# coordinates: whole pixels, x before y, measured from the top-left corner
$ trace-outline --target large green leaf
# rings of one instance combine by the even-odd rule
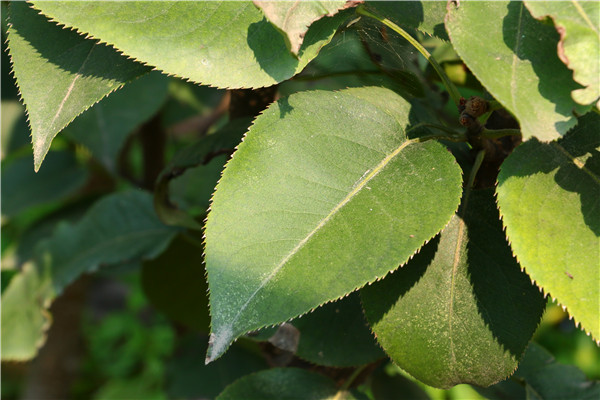
[[[242,377],[226,388],[216,399],[221,400],[255,399],[270,400],[277,400],[284,399],[293,400],[316,399],[334,399],[345,400],[356,399],[351,393],[343,390],[338,390],[336,383],[329,378],[318,373],[297,368],[276,368],[263,371]]]
[[[251,2],[212,1],[208,2],[168,1],[162,2],[99,2],[85,1],[73,3],[35,1],[34,5],[46,15],[115,46],[126,54],[142,62],[150,64],[167,73],[190,79],[198,83],[222,87],[258,87],[269,86],[290,78],[303,69],[306,65],[330,39],[348,14],[340,13],[331,18],[324,18],[313,24],[306,34],[297,58],[288,51],[283,37],[276,29]]]
[[[547,144],[532,139],[518,147],[503,163],[498,178],[498,204],[511,245],[522,266],[536,283],[566,308],[569,313],[596,341],[600,340],[600,270],[598,262],[600,258],[600,138],[598,131],[600,116],[593,112],[580,119],[579,125],[563,139]]]
[[[24,265],[22,271],[13,277],[9,285],[2,294],[1,332],[2,360],[24,360],[31,359],[45,340],[45,332],[50,324],[49,315],[45,310],[53,296],[53,291],[49,277],[41,272],[32,262]]]
[[[39,254],[40,263],[51,270],[53,286],[58,293],[82,273],[94,271],[101,265],[108,265],[131,260],[154,257],[161,253],[179,230],[165,225],[157,217],[153,207],[152,196],[141,191],[129,191],[111,195],[96,203],[76,225],[62,224],[58,226],[52,237],[40,245]]]
[[[495,1],[491,2],[472,2],[464,1],[457,7],[451,6],[446,19],[446,27],[455,49],[472,72],[497,100],[515,115],[519,122],[525,139],[533,136],[545,141],[559,138],[578,122],[572,112],[579,107],[571,97],[571,91],[580,86],[572,80],[572,73],[559,59],[556,51],[559,36],[555,29],[533,18],[522,2]]]
[[[281,31],[288,47],[292,53],[297,55],[304,39],[306,33],[310,25],[315,21],[327,15],[332,16],[340,9],[345,6],[347,0],[323,1],[298,1],[292,2],[270,1],[258,1],[254,0],[254,4],[261,9],[267,18],[277,29]]]
[[[10,6],[9,48],[14,71],[23,101],[26,105],[32,132],[35,171],[39,169],[54,137],[79,114],[108,94],[130,80],[148,71],[149,69],[122,56],[113,49],[48,21],[24,2],[12,2]],[[64,2],[60,6],[67,8]]]
[[[457,206],[461,189],[461,172],[453,157],[439,144],[434,142],[420,143],[406,138],[410,104],[390,90],[379,88],[357,88],[336,92],[302,92],[280,100],[258,117],[226,168],[214,196],[206,227],[206,258],[210,292],[212,331],[208,360],[213,360],[223,353],[232,341],[243,333],[287,320],[353,291],[398,267],[448,222]]]
[[[584,89],[577,89],[571,94],[574,100],[582,104],[589,104],[596,101],[600,95],[600,37],[600,3],[596,1],[581,1],[575,0],[570,2],[564,1],[527,1],[525,4],[534,17],[541,18],[547,16],[551,17],[561,37],[558,47],[558,55],[567,66],[574,71],[573,79],[583,85]]]
[[[2,198],[2,215],[14,216],[25,210],[37,206],[61,201],[71,196],[78,190],[82,188],[83,184],[87,181],[88,171],[81,166],[71,152],[63,151],[54,151],[48,154],[46,167],[37,174],[31,169],[31,155],[17,159],[7,165],[3,165],[1,174]]]
[[[127,137],[133,130],[153,116],[166,99],[169,78],[157,72],[153,72],[137,79],[98,103],[78,117],[64,130],[64,134],[87,147],[92,153],[94,157],[112,173],[116,173],[118,155]]]
[[[521,269],[512,255],[501,226],[491,190],[466,192],[459,211],[442,232],[439,239],[428,244],[407,264],[382,281],[361,291],[366,316],[380,344],[395,363],[419,380],[434,387],[448,388],[461,383],[469,383],[488,387],[513,373],[542,315],[545,305],[544,297]]]

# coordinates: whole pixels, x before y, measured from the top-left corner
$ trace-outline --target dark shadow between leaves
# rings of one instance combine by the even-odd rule
[[[388,275],[383,279],[366,287],[366,290],[373,291],[378,293],[377,302],[370,302],[369,307],[369,324],[372,326],[378,324],[383,317],[392,309],[399,299],[406,295],[419,281],[424,275],[428,267],[432,261],[437,251],[440,236],[438,235],[420,249],[421,250],[406,264],[400,267]]]
[[[566,117],[573,117],[573,108],[575,104],[571,97],[571,91],[583,87],[572,80],[572,72],[559,60],[557,52],[557,46],[559,39],[559,35],[553,25],[547,25],[540,21],[533,18],[522,2],[509,2],[507,7],[508,13],[503,20],[503,39],[508,48],[512,50],[519,59],[529,61],[535,73],[539,79],[538,89],[540,94],[554,104],[556,112]],[[559,132],[563,133],[574,124],[571,119],[567,121],[556,122],[555,127]]]
[[[468,273],[473,292],[475,296],[479,314],[499,344],[515,358],[519,359],[524,351],[539,322],[546,304],[543,294],[534,286],[526,273],[521,270],[506,240],[494,200],[492,189],[472,191],[470,195],[469,207],[466,211],[464,220],[467,225],[468,245],[467,243]]]

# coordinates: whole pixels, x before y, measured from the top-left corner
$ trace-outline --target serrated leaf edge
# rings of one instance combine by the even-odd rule
[[[10,21],[10,3],[7,21],[8,26],[7,35],[5,42],[7,46],[7,51],[9,56],[10,66],[10,73],[13,77],[17,86],[17,91],[20,102],[25,106],[26,121],[29,128],[32,145],[35,151],[35,146],[32,135],[33,132],[27,103],[23,97],[20,88],[19,81],[14,70],[14,63],[9,40],[13,27]],[[54,133],[51,142],[52,142],[55,137],[79,116],[105,98],[116,91],[120,89],[127,84],[145,75],[151,71],[148,71],[114,88],[103,96],[92,103],[75,115],[73,117]],[[40,159],[34,156],[34,168],[35,172],[38,172],[46,156],[50,149],[48,145],[48,149],[42,154]],[[38,12],[38,14],[43,16],[63,29],[69,29],[70,31],[74,31],[73,29],[50,19],[42,13]],[[39,11],[30,2],[25,3],[32,9]],[[109,45],[111,47],[116,50],[119,55],[125,55],[114,47]],[[75,32],[81,36],[85,36],[76,30]],[[89,39],[92,37],[85,37],[85,39]],[[100,42],[95,43],[100,45]]]
[[[74,31],[88,39],[93,39],[99,41],[96,43],[108,45],[113,48],[128,59],[151,68],[151,71],[157,71],[170,77],[173,77],[181,79],[189,83],[221,89],[256,89],[270,87],[289,79],[303,71],[298,71],[285,80],[263,85],[220,85],[207,82],[203,82],[197,81],[185,76],[174,73],[168,72],[145,61],[129,55],[124,52],[111,43],[81,30],[74,26],[70,26],[46,14],[34,4],[28,3],[31,7],[39,12],[40,15],[44,15],[48,20],[55,23],[60,26]],[[331,41],[326,42],[322,45],[317,53],[326,45]]]
[[[499,214],[499,218],[502,224],[503,231],[505,235],[513,256],[517,261],[523,272],[526,273],[530,280],[539,290],[544,295],[544,299],[550,297],[552,301],[562,308],[562,310],[568,314],[569,320],[573,320],[576,327],[580,329],[596,343],[596,345],[600,346],[600,338],[595,338],[591,331],[587,329],[568,311],[568,307],[562,303],[541,285],[528,273],[526,267],[524,267],[519,259],[519,255],[512,249],[512,241],[509,236],[507,230],[507,226],[503,218],[503,213],[498,202],[498,195],[497,190],[494,191],[494,198]],[[496,189],[498,188],[498,180],[496,180]]]
[[[254,329],[257,330],[268,328],[272,328],[286,322],[288,322],[312,312],[319,307],[344,298],[367,285],[370,285],[385,278],[388,274],[392,273],[408,263],[420,250],[444,229],[447,227],[451,220],[453,215],[455,215],[459,208],[462,195],[462,190],[455,208],[447,222],[440,230],[424,241],[418,249],[408,258],[406,262],[400,264],[395,268],[378,277],[376,276],[371,280],[353,289],[341,296],[329,299],[305,312],[291,317],[286,320],[271,324],[267,324]],[[214,199],[214,196],[220,185],[224,172],[231,161],[235,156],[239,147],[244,141],[250,131],[254,126],[257,119],[273,106],[276,100],[259,113],[254,119],[239,143],[235,148],[230,158],[223,167],[220,177],[211,196],[209,208],[208,206],[206,217],[203,222],[204,229],[202,237],[204,249],[202,255],[203,263],[205,266],[205,278],[208,283],[208,271],[206,267],[205,248],[206,250],[206,224],[208,220]],[[209,315],[211,320],[209,326],[211,331],[209,339],[209,350],[215,339],[214,333],[212,333],[212,304],[210,301],[210,285],[208,285],[207,294],[209,297]],[[224,354],[230,346],[238,340],[240,336],[235,338],[226,346],[224,351],[215,358],[210,358],[208,350],[205,361],[205,365],[216,360]],[[308,90],[301,93],[306,93],[319,92],[319,90]],[[352,88],[348,88],[331,91],[338,92]],[[453,157],[453,161],[456,165],[457,163]],[[407,142],[411,140],[407,138]]]

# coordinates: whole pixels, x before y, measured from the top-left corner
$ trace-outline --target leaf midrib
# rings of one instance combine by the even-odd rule
[[[462,245],[464,241],[464,234],[466,225],[464,219],[468,205],[471,190],[469,187],[465,192],[465,193],[461,208],[457,213],[459,226],[454,254],[450,287],[450,300],[448,318],[448,326],[450,345],[450,351],[452,359],[451,368],[457,382],[459,379],[454,370],[454,366],[456,365],[456,357],[454,348],[453,331],[453,322],[452,318],[454,313],[455,279],[458,272],[458,267],[460,262]]]
[[[254,292],[250,295],[246,301],[240,308],[229,325],[234,326],[240,316],[245,310],[253,299],[279,272],[284,267],[291,257],[298,253],[305,244],[322,228],[349,202],[377,175],[403,150],[409,145],[418,142],[417,140],[406,140],[392,152],[387,156],[372,170],[359,179],[352,190],[318,223],[316,227],[312,230],[287,254],[286,254],[273,270],[260,284]]]

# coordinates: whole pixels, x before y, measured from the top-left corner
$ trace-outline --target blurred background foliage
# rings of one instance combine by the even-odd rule
[[[246,92],[231,92],[193,84],[153,72],[129,84],[93,106],[58,135],[40,172],[35,175],[27,118],[10,70],[10,61],[6,51],[6,4],[2,2],[1,106],[2,262],[2,293],[42,240],[49,238],[61,222],[78,222],[93,203],[111,192],[133,188],[151,190],[162,169],[184,165],[185,169],[168,181],[168,199],[201,224],[208,207],[210,197],[225,162],[256,112],[251,110],[245,115],[233,106]],[[102,267],[99,272],[76,281],[69,290],[80,288],[81,292],[62,296],[80,304],[73,319],[53,306],[54,322],[46,346],[56,346],[56,340],[72,339],[66,355],[48,354],[44,348],[35,360],[26,363],[2,362],[1,395],[3,399],[32,398],[50,378],[55,379],[56,365],[63,371],[65,396],[75,399],[157,399],[214,398],[234,379],[282,363],[276,348],[264,341],[271,334],[240,339],[224,357],[206,367],[204,363],[209,322],[200,233],[181,233],[163,254],[151,261],[134,260]],[[371,23],[358,23],[345,28],[300,75],[278,86],[278,97],[298,91],[382,84],[412,99],[424,115],[456,125],[457,111],[442,93],[440,81],[426,61],[400,40]],[[577,366],[589,380],[600,380],[600,348],[573,323],[559,306],[551,302],[533,340],[562,364]],[[502,398],[500,389],[479,390],[464,384],[445,391],[428,387],[384,360],[373,363],[373,372],[357,389],[370,399],[397,398],[398,392],[411,399],[457,399]],[[447,42],[413,32],[429,49],[464,96],[487,95]],[[151,141],[156,145],[155,131],[160,131],[158,157],[153,157]],[[177,218],[167,203],[158,205],[168,217]],[[458,157],[469,150],[458,144],[451,149]],[[305,368],[320,369],[303,360],[294,360]],[[194,158],[184,151],[194,145]]]

